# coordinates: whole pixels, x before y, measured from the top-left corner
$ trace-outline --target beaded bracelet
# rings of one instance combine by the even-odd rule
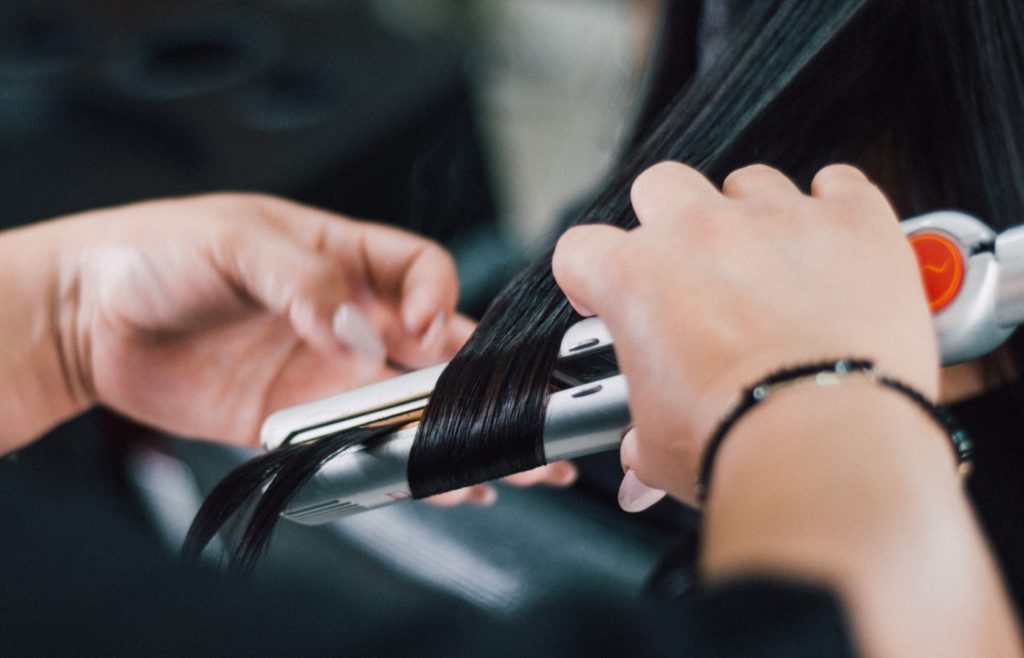
[[[877,372],[871,360],[847,359],[815,363],[777,371],[745,390],[740,400],[726,417],[720,422],[708,443],[701,462],[696,489],[697,500],[701,503],[705,502],[715,458],[724,439],[739,420],[754,407],[780,390],[803,384],[826,386],[854,380],[866,381],[880,385],[901,393],[913,402],[938,424],[949,437],[955,452],[960,474],[966,478],[973,470],[973,448],[971,440],[946,409],[933,403],[917,390],[897,380]]]

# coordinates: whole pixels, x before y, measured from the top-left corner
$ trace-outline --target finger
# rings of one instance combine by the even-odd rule
[[[286,315],[297,334],[316,350],[325,353],[335,352],[343,346],[376,362],[384,362],[385,347],[375,329],[354,303],[351,290],[344,272],[328,258],[310,251],[277,230],[267,228],[224,235],[213,247],[213,261],[229,282],[272,313]]]
[[[287,226],[309,244],[346,268],[353,279],[366,284],[377,294],[400,304],[403,325],[411,334],[422,336],[437,319],[439,314],[453,315],[458,296],[458,285],[454,262],[444,249],[431,240],[390,226],[348,219],[331,213],[280,199],[259,197],[259,202],[265,215]]]
[[[432,327],[437,327],[439,323],[447,322],[454,314],[459,292],[455,263],[451,256],[439,246],[433,243],[429,243],[418,250],[407,268],[402,283],[402,320],[406,329],[411,333],[426,336]]]
[[[572,228],[565,232],[557,243],[552,259],[552,272],[557,283],[581,315],[601,314],[607,288],[611,284],[609,277],[613,255],[618,251],[627,232],[620,228],[604,225],[586,225]]]
[[[391,357],[394,361],[415,368],[421,368],[441,362],[451,356],[447,348],[450,341],[455,320],[442,311],[436,315],[422,336],[411,335],[397,320],[392,321],[386,329],[386,337]]]
[[[463,488],[438,494],[425,498],[423,502],[440,507],[451,507],[468,502],[470,495],[469,488]]]
[[[475,330],[477,325],[476,322],[465,316],[457,313],[449,325],[448,342],[446,346],[447,356],[453,356],[468,340]]]
[[[465,316],[457,315],[448,319],[441,329],[429,329],[422,338],[410,338],[404,331],[385,327],[385,336],[388,347],[389,357],[393,362],[409,368],[424,368],[452,358],[465,343],[475,329],[475,323]]]
[[[770,203],[776,199],[784,199],[796,196],[803,196],[798,187],[788,178],[778,170],[763,164],[754,164],[734,171],[723,181],[722,190],[724,195],[731,198],[748,200],[753,199],[763,203]]]
[[[497,492],[492,486],[485,484],[479,484],[431,496],[423,500],[429,504],[440,507],[451,507],[467,503],[479,506],[487,506],[496,502]]]
[[[640,512],[652,506],[665,497],[666,491],[649,486],[640,479],[635,470],[639,463],[638,448],[638,434],[636,428],[631,428],[624,437],[620,449],[620,460],[625,474],[619,488],[618,501],[621,509],[631,513]]]
[[[620,462],[623,472],[636,469],[639,463],[637,448],[637,432],[635,428],[631,428],[624,436],[620,446]]]
[[[562,461],[549,464],[547,474],[544,483],[551,486],[566,487],[575,483],[578,478],[578,470],[575,464],[569,461]]]
[[[429,357],[437,361],[452,358],[464,345],[476,329],[476,323],[463,315],[457,314],[449,319],[435,352],[429,353]],[[428,350],[435,349],[428,339],[429,331],[423,340],[424,349]]]
[[[361,264],[376,293],[400,303],[402,325],[412,335],[422,337],[432,328],[437,328],[453,316],[458,296],[458,283],[454,261],[446,251],[434,242],[407,232],[378,224],[360,223],[360,242],[363,246]]]
[[[545,470],[545,466],[541,466],[529,470],[507,476],[501,479],[509,484],[520,487],[530,487],[541,483],[546,478]]]
[[[682,221],[700,209],[712,205],[719,205],[724,198],[709,180],[693,168],[676,162],[662,162],[647,169],[636,178],[631,188],[630,196],[633,208],[641,224],[650,225]]]
[[[543,484],[562,487],[570,485],[576,480],[578,473],[574,463],[563,461],[546,465],[504,477],[503,481],[516,487],[525,487]]]
[[[825,167],[816,174],[811,184],[811,196],[820,199],[838,201],[869,216],[878,217],[884,221],[889,222],[896,218],[891,205],[881,190],[860,170],[850,165],[838,164]]]

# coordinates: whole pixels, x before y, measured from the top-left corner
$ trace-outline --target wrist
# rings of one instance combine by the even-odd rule
[[[6,424],[0,430],[0,454],[21,447],[57,424],[87,409],[93,402],[81,374],[79,353],[82,341],[77,338],[77,277],[67,277],[62,270],[62,243],[60,229],[54,221],[0,233],[0,266],[3,270],[0,294],[6,309],[0,321],[0,335],[6,348],[0,359],[0,407]]]
[[[878,372],[870,360],[846,358],[837,360],[821,361],[777,370],[745,390],[730,412],[720,421],[704,447],[697,480],[696,499],[703,504],[706,497],[714,461],[720,447],[739,421],[760,405],[774,400],[779,393],[794,388],[848,386],[855,383],[868,384],[886,389],[901,396],[927,415],[949,437],[961,474],[968,476],[973,468],[973,449],[970,439],[948,412],[912,386]]]
[[[868,654],[894,655],[938,652],[961,656],[979,641],[1014,628],[1013,617],[994,562],[970,510],[947,436],[928,414],[900,393],[862,381],[839,387],[794,387],[752,412],[738,424],[716,461],[714,490],[706,509],[702,563],[705,575],[712,581],[751,573],[766,573],[820,582],[836,589]]]
[[[868,556],[858,545],[877,541],[887,529],[898,534],[911,519],[948,516],[949,510],[961,506],[963,497],[956,460],[945,433],[927,414],[899,393],[867,382],[854,382],[834,387],[801,386],[782,391],[737,422],[728,440],[722,444],[714,466],[714,490],[705,509],[708,529],[708,567],[711,572],[764,562],[815,562],[822,545],[843,544],[846,550],[833,550],[832,555],[847,555],[852,560]]]

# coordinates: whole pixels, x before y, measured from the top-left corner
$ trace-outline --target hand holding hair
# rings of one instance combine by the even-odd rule
[[[733,172],[725,181],[721,192],[696,171],[678,163],[661,163],[640,174],[632,188],[632,202],[641,226],[629,232],[609,226],[580,226],[565,233],[554,254],[553,275],[573,303],[601,316],[616,337],[620,365],[629,378],[636,435],[623,443],[622,462],[645,483],[692,502],[696,469],[706,440],[746,386],[782,367],[850,355],[874,360],[879,369],[905,381],[934,399],[938,384],[938,352],[913,255],[883,194],[854,168],[837,164],[820,171],[806,196],[779,171],[756,165]]]
[[[883,195],[859,171],[847,166],[829,166],[817,174],[807,197],[779,172],[764,166],[746,167],[726,177],[721,193],[692,168],[666,162],[646,170],[632,187],[632,201],[641,225],[629,233],[606,225],[571,228],[556,248],[553,267],[556,280],[577,307],[600,314],[615,337],[619,365],[629,381],[631,411],[637,430],[622,443],[622,464],[644,482],[692,502],[699,461],[710,436],[747,387],[782,368],[850,356],[872,360],[880,370],[934,398],[938,387],[938,353],[914,258]],[[966,502],[949,442],[933,417],[892,389],[853,378],[837,386],[797,385],[779,392],[738,419],[717,455],[713,487],[705,507],[701,567],[709,583],[756,573],[821,582],[837,592],[848,612],[859,651],[871,656],[1022,655],[1020,633],[993,559]]]
[[[272,410],[398,374],[395,366],[419,368],[450,358],[473,330],[473,323],[455,313],[458,287],[451,257],[430,240],[384,225],[357,221],[277,198],[248,194],[216,194],[143,203],[86,213],[0,234],[0,254],[6,270],[0,282],[9,313],[0,318],[0,334],[7,349],[0,357],[0,412],[6,423],[0,431],[0,454],[20,447],[57,423],[95,404],[103,404],[137,420],[187,436],[255,445],[260,423]],[[576,474],[572,465],[559,462],[522,477],[515,484],[569,484]],[[494,491],[485,485],[448,492],[437,504],[492,501]]]
[[[138,204],[49,222],[3,235],[6,248],[38,249],[37,261],[48,266],[35,276],[46,283],[35,322],[53,328],[57,366],[43,375],[47,391],[63,390],[62,418],[96,403],[107,405],[137,420],[188,436],[254,444],[260,423],[270,410],[394,374],[386,360],[416,368],[450,357],[473,328],[470,322],[454,314],[458,291],[453,262],[437,244],[390,227],[355,221],[276,198],[253,195],[222,194]],[[4,436],[7,450],[31,438],[54,422],[45,399],[37,407],[14,412],[43,419],[31,431]]]
[[[247,194],[217,194],[97,211],[8,232],[0,236],[0,248],[22,260],[33,257],[35,291],[19,291],[20,298],[32,295],[34,322],[51,329],[52,366],[18,384],[39,380],[40,396],[21,400],[4,418],[26,417],[25,430],[9,425],[4,430],[4,449],[24,443],[63,418],[96,403],[108,405],[142,422],[189,436],[252,443],[268,410],[391,375],[386,359],[416,367],[451,356],[471,330],[471,323],[454,313],[458,291],[453,260],[429,240],[385,226],[351,220],[267,196]]]

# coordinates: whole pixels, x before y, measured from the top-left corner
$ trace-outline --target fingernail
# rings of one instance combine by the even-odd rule
[[[343,303],[334,314],[332,325],[336,338],[354,352],[377,362],[384,362],[386,355],[385,345],[373,326],[361,311],[351,303]]]
[[[421,340],[421,347],[424,352],[431,353],[436,350],[439,350],[443,343],[444,335],[444,331],[447,321],[447,313],[443,310],[437,313],[434,317]]]
[[[621,509],[627,512],[634,513],[642,511],[657,503],[666,495],[665,491],[652,488],[642,483],[632,470],[626,470],[625,474],[619,489],[618,500]]]

